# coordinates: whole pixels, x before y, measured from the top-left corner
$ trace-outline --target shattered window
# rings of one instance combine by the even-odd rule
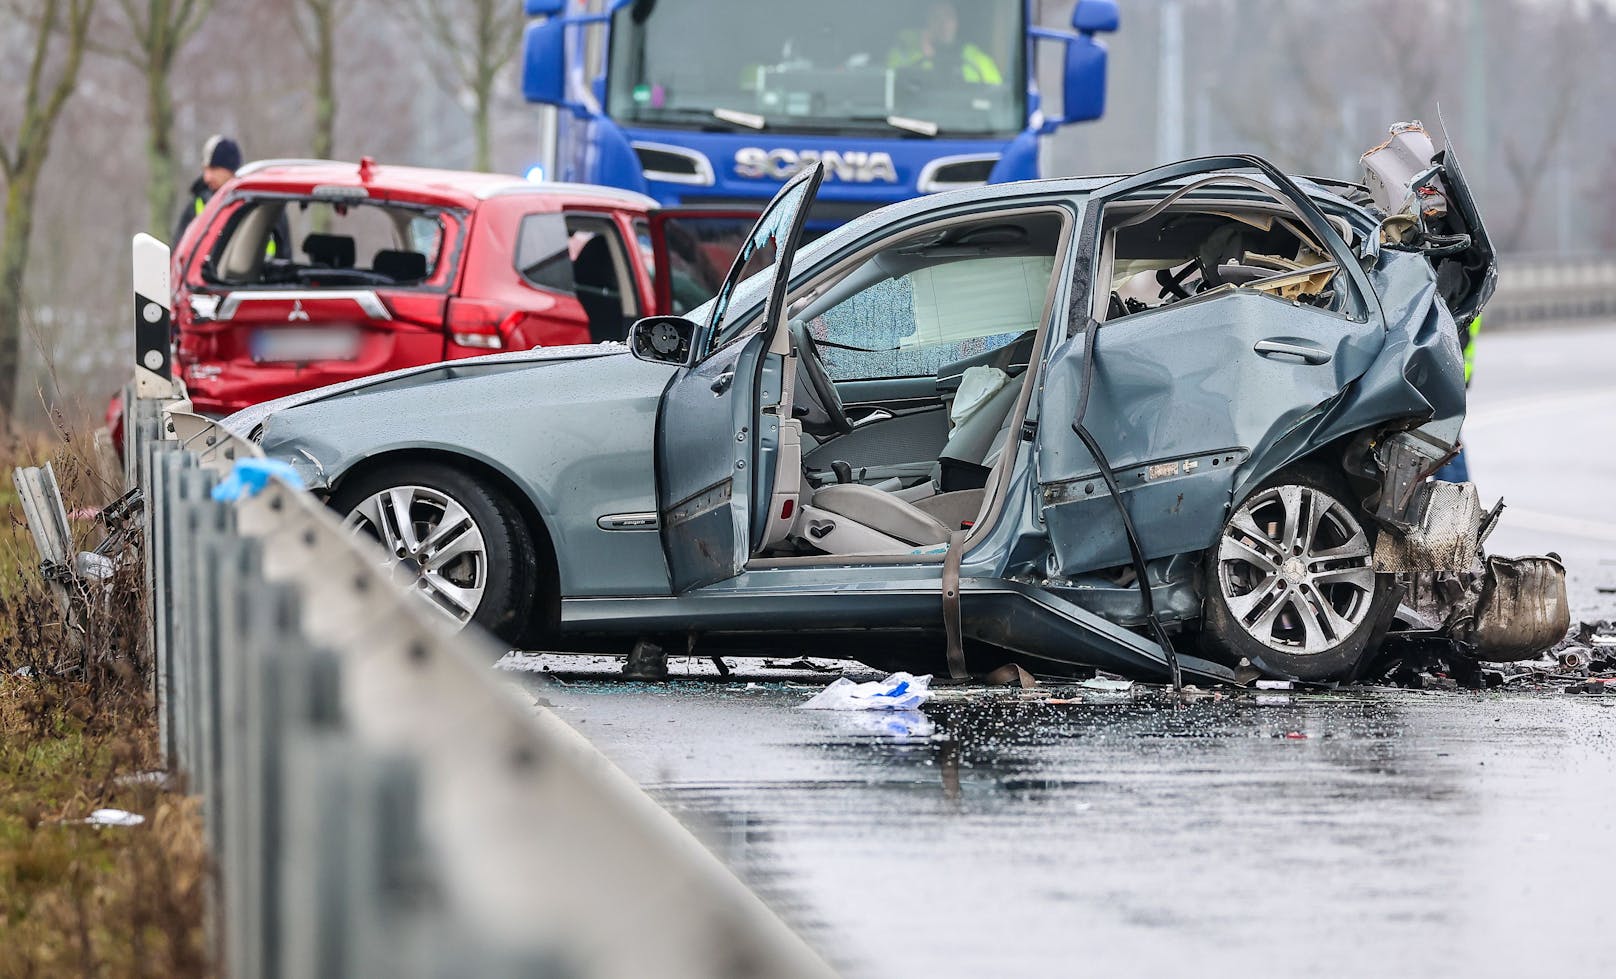
[[[1040,325],[1053,269],[1053,255],[978,258],[929,265],[901,276],[880,281],[842,301],[810,321],[810,329],[821,344],[825,367],[834,380],[927,376],[952,363],[1004,346]]]
[[[1188,301],[1199,301],[1245,289],[1301,306],[1362,316],[1362,304],[1336,260],[1299,218],[1276,213],[1271,207],[1198,205],[1175,206],[1151,217],[1120,208],[1105,218],[1112,260],[1107,271],[1108,291],[1100,297],[1106,308],[1101,319],[1106,322]]]
[[[760,218],[736,258],[739,268],[732,267],[729,279],[720,290],[715,300],[708,350],[714,350],[758,329],[770,316],[748,317],[747,310],[731,310],[730,303],[737,286],[764,273],[772,276],[782,272],[775,267],[797,226],[799,215],[811,202],[813,184],[805,179],[792,188],[781,193]]]

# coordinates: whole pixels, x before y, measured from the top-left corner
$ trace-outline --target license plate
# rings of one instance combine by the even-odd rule
[[[355,360],[358,354],[359,342],[357,331],[345,329],[281,329],[260,329],[253,334],[250,344],[251,357],[256,362],[305,362],[334,360],[343,361]]]

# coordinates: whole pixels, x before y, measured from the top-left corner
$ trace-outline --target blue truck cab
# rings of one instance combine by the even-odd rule
[[[1064,125],[1100,118],[1106,97],[1107,49],[1097,35],[1117,30],[1120,15],[1113,0],[1078,0],[1067,32],[1035,26],[1035,0],[821,0],[811,3],[759,0],[525,0],[524,94],[530,102],[555,106],[554,178],[613,186],[650,195],[665,207],[756,208],[767,202],[792,175],[816,160],[826,165],[814,223],[835,224],[882,205],[936,191],[1039,177],[1039,138]],[[1036,82],[1037,55],[1059,49],[1063,71],[1060,115],[1045,113]]]

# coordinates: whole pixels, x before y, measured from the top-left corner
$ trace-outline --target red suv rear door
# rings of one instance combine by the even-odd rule
[[[649,218],[649,231],[653,256],[653,280],[658,314],[683,315],[714,296],[760,214],[759,210],[668,208],[653,211]]]

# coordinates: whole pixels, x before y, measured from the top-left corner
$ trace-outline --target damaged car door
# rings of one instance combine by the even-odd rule
[[[1070,575],[1129,563],[1129,545],[1096,461],[1073,429],[1081,420],[1103,451],[1138,530],[1138,543],[1147,560],[1211,547],[1236,489],[1264,476],[1323,419],[1331,402],[1366,369],[1383,342],[1384,328],[1369,283],[1339,231],[1299,187],[1264,162],[1237,157],[1179,163],[1122,181],[1090,199],[1078,277],[1090,317],[1051,358],[1038,443],[1041,503],[1059,573]]]
[[[816,164],[789,181],[759,218],[714,301],[710,320],[691,345],[692,366],[676,375],[663,394],[657,426],[656,456],[660,527],[673,590],[679,593],[737,575],[767,527],[775,470],[782,447],[780,419],[770,408],[780,403],[785,379],[784,300],[792,257],[823,172]],[[747,316],[748,308],[731,308],[737,286],[759,275],[768,291],[761,315]]]

